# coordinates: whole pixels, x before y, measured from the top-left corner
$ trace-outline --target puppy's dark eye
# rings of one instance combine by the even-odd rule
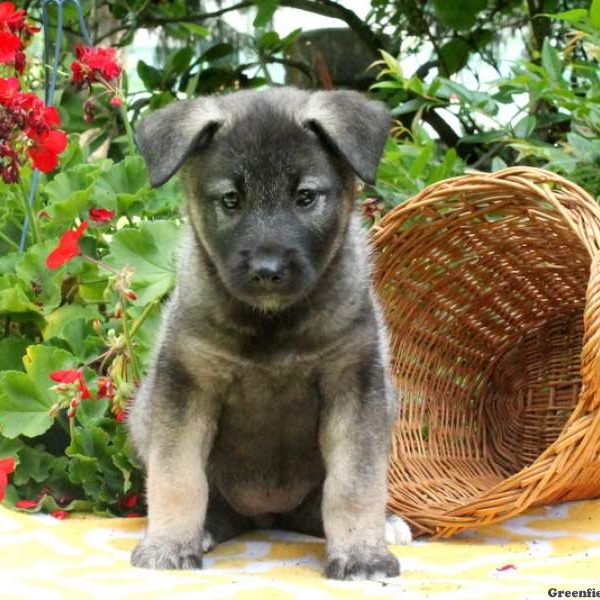
[[[228,192],[222,196],[221,201],[222,204],[225,209],[231,211],[237,208],[239,204],[239,198],[237,192],[233,191]]]
[[[295,201],[297,206],[301,208],[307,208],[314,204],[320,195],[318,191],[306,189],[301,189],[296,193],[296,197]]]

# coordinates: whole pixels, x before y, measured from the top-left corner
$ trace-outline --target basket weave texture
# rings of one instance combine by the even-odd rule
[[[436,183],[387,214],[373,231],[376,256],[375,281],[390,327],[392,372],[403,399],[395,430],[389,475],[390,509],[408,519],[416,533],[449,536],[461,530],[507,519],[531,506],[600,496],[600,207],[586,191],[556,174],[535,168],[516,167],[489,174],[472,174]]]

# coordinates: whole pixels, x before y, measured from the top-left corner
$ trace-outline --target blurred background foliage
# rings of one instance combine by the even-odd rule
[[[353,88],[368,91],[388,104],[397,120],[393,139],[388,145],[377,188],[365,190],[390,207],[435,180],[462,173],[467,168],[487,170],[524,162],[557,170],[587,187],[596,196],[600,195],[598,79],[599,4],[583,0],[426,0],[365,0],[350,2],[327,0],[245,0],[240,2],[165,0],[96,0],[83,2],[95,44],[118,46],[128,67],[128,103],[131,120],[178,98],[286,83],[308,88]],[[124,151],[122,127],[113,111],[100,109],[96,116],[96,131],[89,141],[94,149],[104,144],[109,156],[118,159]],[[59,100],[69,128],[90,137],[89,124],[82,119],[79,101],[66,89]],[[75,10],[71,7],[66,23],[71,37],[79,37]],[[24,3],[33,15],[39,2]]]

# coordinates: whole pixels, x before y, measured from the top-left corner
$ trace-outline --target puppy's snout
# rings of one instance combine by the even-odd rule
[[[249,264],[249,274],[252,282],[268,289],[275,288],[284,282],[286,274],[286,269],[284,259],[279,256],[271,254],[260,254],[250,259]]]

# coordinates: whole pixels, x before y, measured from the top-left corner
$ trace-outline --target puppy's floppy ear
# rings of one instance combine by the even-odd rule
[[[135,136],[137,145],[146,162],[152,187],[157,187],[168,181],[181,166],[194,148],[203,143],[208,143],[220,125],[225,121],[215,97],[202,97],[192,100],[178,101],[154,112],[142,119],[137,127]]]
[[[303,124],[311,128],[329,145],[343,157],[355,173],[367,183],[374,183],[378,164],[382,154],[391,121],[391,116],[385,105],[381,102],[370,100],[360,93],[352,91],[324,91],[311,94],[302,117]]]

